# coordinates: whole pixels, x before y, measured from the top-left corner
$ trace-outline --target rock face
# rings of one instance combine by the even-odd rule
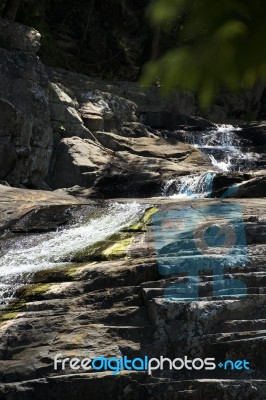
[[[0,17],[1,46],[13,50],[21,50],[28,53],[36,54],[40,47],[40,40],[41,36],[39,32],[34,29],[24,25],[13,22],[12,23],[8,20],[4,19]]]
[[[214,178],[212,187],[213,191],[212,196],[218,198],[223,196],[231,198],[259,198],[266,197],[266,187],[265,183],[266,179],[266,175],[265,171],[255,171],[257,172],[231,173],[218,173]]]
[[[225,266],[223,278],[211,270],[201,270],[198,301],[170,301],[166,296],[166,289],[184,283],[184,274],[163,275],[158,263],[168,252],[164,251],[170,245],[176,246],[176,239],[161,248],[157,259],[149,214],[156,216],[155,209],[144,217],[140,224],[123,231],[122,235],[132,235],[132,239],[122,251],[115,253],[113,246],[118,237],[112,238],[102,245],[109,247],[109,252],[98,246],[91,253],[91,263],[78,264],[69,268],[37,273],[32,284],[28,285],[20,294],[20,301],[2,316],[0,353],[2,360],[0,368],[1,379],[0,392],[4,400],[58,399],[72,400],[73,397],[83,399],[89,393],[92,398],[101,399],[159,400],[164,399],[204,400],[240,398],[244,400],[265,400],[265,376],[266,366],[264,361],[265,343],[265,276],[264,265],[266,236],[265,227],[265,200],[228,200],[216,203],[221,206],[241,206],[247,241],[248,264]],[[145,372],[122,371],[115,375],[110,372],[91,372],[73,371],[67,365],[65,370],[54,370],[54,356],[60,353],[65,357],[120,357],[126,355],[130,358],[147,356],[154,357],[184,358],[214,357],[217,364],[226,360],[247,359],[250,363],[250,370],[231,370],[218,367],[213,371],[197,370],[169,371],[166,366],[163,371],[156,371],[150,376]],[[156,207],[164,212],[191,209],[191,213],[216,204],[215,200],[200,200],[194,201],[158,200]],[[233,291],[229,297],[221,286],[213,295],[213,278],[224,279],[237,278],[247,285],[247,292],[241,300]],[[192,260],[196,256],[186,247],[184,254]],[[98,262],[103,254],[111,256],[109,260]],[[142,200],[146,207],[151,207],[151,200]],[[219,224],[220,216],[212,221]]]
[[[50,117],[52,126],[54,133],[54,141],[55,147],[62,138],[77,136],[83,138],[91,138],[91,134],[90,131],[83,122],[81,115],[78,111],[79,105],[73,93],[67,94],[67,90],[64,86],[60,84],[50,83],[49,102]]]
[[[253,147],[256,147],[265,146],[266,140],[266,121],[260,120],[262,121],[256,121],[242,125],[240,125],[241,129],[240,131],[237,131],[237,135],[243,139],[247,140]]]
[[[189,145],[173,140],[167,141],[157,137],[123,137],[112,133],[98,132],[94,135],[98,142],[76,138],[62,139],[53,157],[54,163],[51,168],[51,177],[48,183],[55,189],[77,185],[85,187],[91,187],[95,194],[101,197],[142,197],[160,194],[160,189],[166,180],[176,175],[188,173],[193,168],[198,171],[206,171],[209,165],[208,161],[200,152]]]
[[[47,181],[51,188],[55,189],[79,186],[89,189],[90,195],[102,197],[126,197],[135,196],[140,197],[160,194],[161,188],[165,180],[170,179],[177,175],[189,173],[189,170],[205,172],[210,164],[205,156],[190,146],[173,139],[168,139],[166,134],[163,139],[161,132],[147,125],[152,125],[160,127],[189,124],[203,129],[214,125],[201,118],[177,115],[178,109],[171,110],[176,103],[172,100],[168,103],[158,99],[152,93],[153,89],[147,94],[142,91],[135,85],[109,84],[98,81],[91,81],[83,76],[62,71],[47,70],[51,81],[50,100],[50,112],[54,133],[55,145]]]
[[[0,90],[0,151],[2,156],[5,149],[9,149],[2,162],[5,166],[1,171],[1,178],[14,185],[23,185],[37,187],[44,179],[48,171],[50,157],[52,152],[53,136],[49,117],[48,94],[49,81],[43,66],[39,59],[33,53],[37,51],[40,37],[35,30],[6,21],[0,20],[2,28],[0,35],[0,39],[10,50],[0,48],[0,67],[1,71]],[[16,32],[11,35],[12,29]]]
[[[116,82],[108,82],[97,79],[89,78],[86,75],[73,73],[59,69],[54,69],[48,68],[48,74],[51,82],[60,82],[73,90],[77,97],[90,95],[98,91],[98,94],[103,93],[108,93],[130,101],[136,104],[138,108],[140,121],[143,123],[153,127],[165,127],[165,124],[173,125],[173,122],[183,125],[189,124],[188,122],[184,122],[187,118],[201,114],[194,94],[186,91],[176,91],[171,97],[167,98],[161,97],[160,87],[152,87],[147,90],[143,91],[137,83],[120,81]],[[254,88],[235,95],[222,90],[217,97],[216,102],[205,115],[206,118],[218,123],[226,123],[232,119],[245,120],[248,115],[250,119],[256,119],[260,110],[263,92],[265,93],[265,84],[261,82],[254,86]]]
[[[106,152],[105,149],[90,140],[83,140],[77,137],[62,139],[53,157],[54,161],[51,166],[51,177],[49,180],[49,184],[56,189],[64,187],[69,187],[77,185],[87,187],[91,187],[104,168],[110,161],[111,155]]]
[[[197,112],[197,107],[195,98],[193,94],[186,92],[181,92],[175,93],[170,99],[164,99],[160,94],[160,89],[155,87],[150,88],[146,91],[141,90],[138,84],[133,82],[108,82],[96,79],[89,78],[85,75],[72,73],[59,69],[57,70],[49,68],[47,70],[51,82],[59,82],[64,84],[72,90],[78,99],[87,99],[107,113],[114,112],[118,118],[122,111],[125,123],[125,116],[128,121],[135,121],[137,108],[140,117],[150,115],[156,118],[155,114],[159,115],[160,113],[167,112],[174,114],[183,114],[187,116],[195,115]],[[123,101],[122,105],[119,97]],[[152,125],[150,122],[146,125]]]

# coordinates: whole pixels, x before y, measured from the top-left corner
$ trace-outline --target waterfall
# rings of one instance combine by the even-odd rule
[[[19,286],[27,282],[32,274],[37,271],[52,268],[61,265],[69,264],[74,254],[83,249],[107,238],[121,229],[134,223],[139,219],[145,207],[137,203],[129,203],[125,204],[119,203],[114,203],[105,209],[101,216],[91,219],[86,223],[81,223],[70,228],[44,235],[42,242],[27,248],[24,244],[18,242],[0,258],[0,298],[5,304],[5,298],[10,297]],[[69,262],[61,262],[66,260]]]
[[[199,149],[207,155],[208,155],[212,165],[222,171],[229,171],[233,170],[237,164],[237,160],[240,160],[242,156],[241,144],[240,140],[234,131],[240,130],[240,128],[235,128],[231,125],[217,125],[216,129],[212,129],[201,134],[194,135],[191,143],[195,147]]]
[[[243,143],[236,133],[242,129],[229,125],[216,125],[216,129],[208,129],[204,132],[193,132],[188,139],[188,143],[199,149],[208,156],[213,166],[217,169],[225,172],[254,169],[257,161],[260,161],[262,155],[250,152],[247,148],[243,147]]]
[[[261,155],[246,150],[243,146],[240,139],[235,132],[242,130],[232,125],[216,125],[215,129],[211,128],[203,132],[193,132],[188,136],[186,136],[186,141],[196,148],[200,150],[208,156],[216,171],[230,172],[239,170],[252,169],[256,166],[256,162],[260,161]],[[210,197],[212,192],[212,184],[216,173],[210,170],[209,172],[200,174],[180,177],[167,181],[163,187],[162,196],[174,198],[184,198],[188,197],[193,198]]]
[[[184,198],[188,197],[193,198],[206,197],[210,197],[212,192],[212,188],[213,180],[215,176],[215,172],[209,172],[198,175],[185,176],[166,182],[163,189],[163,195],[167,197],[174,198]]]

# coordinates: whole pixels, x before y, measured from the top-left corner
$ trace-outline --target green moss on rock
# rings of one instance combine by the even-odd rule
[[[0,318],[0,323],[2,323],[9,320],[15,319],[19,314],[19,312],[6,312],[8,313],[4,313]]]
[[[35,284],[27,285],[20,289],[18,293],[19,297],[26,301],[31,300],[39,300],[45,292],[46,292],[51,288],[53,284],[51,283],[48,283],[44,284]]]
[[[55,283],[65,281],[71,281],[72,279],[68,276],[67,272],[69,268],[69,266],[67,266],[63,265],[63,266],[52,268],[54,269],[43,270],[36,272],[33,279],[33,282],[37,284],[44,283]]]
[[[76,275],[82,270],[82,268],[95,265],[97,263],[95,262],[89,263],[89,265],[86,261],[85,263],[80,263],[74,264],[69,268],[67,269],[66,273],[66,277],[70,278],[67,280],[75,280]]]
[[[120,240],[115,243],[103,251],[102,255],[107,259],[112,260],[112,259],[125,258],[129,258],[130,255],[129,254],[127,250],[128,246],[132,243],[133,239],[133,236],[128,238]]]
[[[26,285],[22,288],[18,290],[17,294],[17,298],[10,303],[8,305],[3,311],[0,317],[0,324],[13,319],[17,318],[22,311],[28,301],[38,300],[42,298],[42,294],[46,292],[51,288],[52,284],[33,284],[31,285]]]
[[[152,208],[148,208],[145,212],[144,215],[140,221],[131,226],[127,228],[124,229],[131,232],[146,232],[147,230],[147,225],[151,218],[153,214],[157,213],[159,210],[159,209],[155,207],[150,207]]]

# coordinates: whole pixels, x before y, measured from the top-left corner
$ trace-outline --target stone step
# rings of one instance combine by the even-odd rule
[[[4,394],[4,398],[7,400],[18,398],[20,400],[35,400],[37,391],[39,400],[45,400],[51,397],[51,386],[56,396],[66,400],[71,400],[77,397],[77,392],[80,399],[85,399],[89,394],[91,399],[98,399],[103,398],[113,400],[129,398],[151,400],[204,400],[210,399],[214,400],[218,399],[265,400],[266,382],[264,379],[234,379],[230,378],[226,379],[192,379],[184,381],[176,379],[168,379],[149,377],[141,373],[134,372],[126,373],[122,372],[115,377],[110,373],[76,374],[50,377],[47,379],[42,378],[38,379],[6,384],[1,382],[0,387],[0,392]],[[125,387],[129,389],[125,393]]]
[[[231,320],[225,321],[221,324],[219,326],[217,330],[219,332],[240,332],[249,330],[252,331],[257,331],[266,330],[266,319],[245,319],[247,320],[242,319],[238,320],[234,319],[236,320]]]
[[[218,354],[225,359],[247,359],[250,363],[250,368],[255,371],[257,377],[265,378],[266,369],[266,359],[261,355],[264,355],[266,350],[266,340],[265,331],[259,331],[257,332],[241,332],[241,336],[233,338],[234,337],[229,335],[226,337],[220,337],[220,340],[214,341],[212,347],[214,355]]]
[[[246,297],[249,295],[266,295],[266,281],[264,286],[260,285],[260,278],[256,283],[256,277],[253,277],[253,282],[249,285],[249,279],[244,279],[242,275],[237,275],[231,278],[229,283],[233,282],[231,287],[227,286],[227,280],[218,280],[218,290],[214,292],[213,281],[211,277],[207,277],[205,282],[200,281],[195,283],[189,283],[187,278],[179,278],[168,280],[163,280],[151,283],[148,283],[148,287],[146,287],[146,283],[142,285],[142,294],[145,302],[157,297],[168,298],[179,298],[195,300],[196,297],[202,300],[206,300],[211,298],[215,299],[224,298],[233,298]],[[240,280],[240,287],[238,286],[238,282],[233,280],[234,278]],[[246,289],[241,283],[242,282],[246,284]]]
[[[240,272],[236,270],[229,272],[226,269],[223,274],[223,277],[228,279],[233,278],[243,280],[249,284],[253,283],[253,286],[259,285],[260,286],[266,286],[266,275],[265,271],[251,271],[247,268]],[[153,281],[149,281],[145,282],[140,285],[142,287],[158,287],[158,283],[161,288],[163,283],[172,283],[186,281],[189,273],[194,270],[188,268],[186,271],[169,275],[169,276],[165,275],[159,280]],[[216,271],[208,270],[203,270],[198,272],[199,273],[192,277],[195,281],[199,280],[199,282],[207,282],[212,281],[214,277],[220,276],[221,275],[214,272]]]
[[[152,297],[149,301],[145,300],[150,320],[156,325],[163,326],[170,330],[182,329],[185,332],[192,329],[193,333],[195,324],[199,324],[204,335],[216,330],[219,325],[225,321],[239,319],[248,319],[251,315],[255,319],[264,319],[266,315],[266,295],[261,295],[251,295],[242,299],[229,299],[201,298],[197,301],[171,301],[162,297]],[[194,323],[190,329],[191,321]]]
[[[215,342],[216,344],[234,341],[250,339],[259,338],[264,337],[266,341],[266,330],[254,330],[252,331],[238,331],[215,334]]]

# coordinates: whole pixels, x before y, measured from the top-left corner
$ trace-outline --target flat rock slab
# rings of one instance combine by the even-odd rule
[[[42,206],[71,205],[77,205],[82,202],[73,197],[65,194],[56,193],[39,190],[32,190],[16,188],[3,185],[0,185],[0,230],[4,229],[14,222],[19,220],[22,216],[35,209]]]

